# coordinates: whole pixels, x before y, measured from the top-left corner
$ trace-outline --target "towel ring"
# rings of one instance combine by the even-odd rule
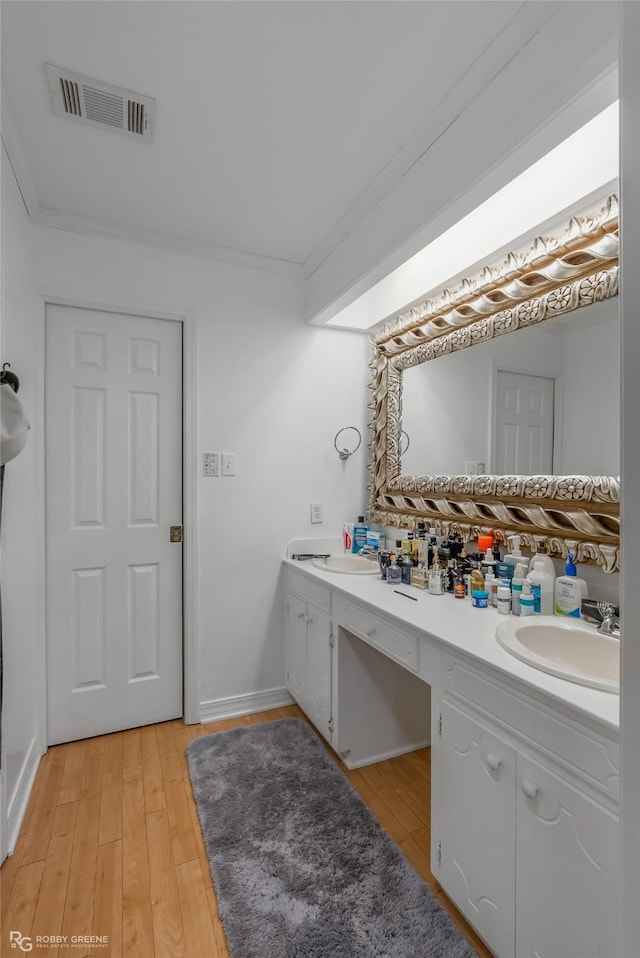
[[[357,451],[361,444],[361,432],[355,427],[349,426],[341,428],[334,438],[334,446],[341,460],[346,460]],[[350,450],[347,448],[339,448],[337,442],[339,435],[348,430],[352,430],[356,433],[358,438],[357,443],[354,448]]]

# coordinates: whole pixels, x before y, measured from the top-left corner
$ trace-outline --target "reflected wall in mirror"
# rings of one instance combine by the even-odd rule
[[[477,462],[486,463],[485,472],[499,474],[618,475],[620,471],[620,347],[618,301],[616,297],[523,330],[516,336],[505,336],[439,357],[438,363],[422,363],[405,369],[402,374],[402,427],[411,438],[409,449],[401,457],[401,474],[418,475],[429,472],[441,475],[475,472]]]
[[[620,443],[618,281],[618,205],[614,195],[596,215],[574,219],[559,237],[539,238],[526,253],[512,253],[500,267],[486,268],[480,276],[400,314],[373,337],[371,364],[370,521],[410,528],[423,517],[441,532],[458,532],[468,539],[491,528],[502,538],[517,531],[532,550],[542,540],[553,555],[576,551],[579,562],[595,562],[608,572],[619,568],[619,447]],[[410,448],[401,456],[399,448],[401,429],[411,437]]]

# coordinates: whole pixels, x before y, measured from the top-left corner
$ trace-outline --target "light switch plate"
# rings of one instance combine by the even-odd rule
[[[222,476],[236,476],[236,453],[226,453],[222,452]]]

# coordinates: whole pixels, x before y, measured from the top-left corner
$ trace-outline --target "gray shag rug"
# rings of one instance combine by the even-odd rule
[[[196,738],[187,748],[189,771],[231,958],[471,958],[474,954],[430,889],[389,837],[307,724],[302,719],[284,719]]]

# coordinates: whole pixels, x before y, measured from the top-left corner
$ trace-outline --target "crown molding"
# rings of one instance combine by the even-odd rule
[[[125,225],[79,216],[67,214],[39,207],[35,212],[30,214],[33,223],[40,226],[84,234],[101,236],[139,244],[156,249],[183,254],[230,265],[289,276],[303,277],[303,265],[294,262],[275,258],[159,232],[133,229]]]
[[[39,203],[33,181],[30,174],[26,158],[16,126],[14,115],[4,90],[2,90],[0,104],[1,113],[0,118],[0,131],[3,144],[29,217],[32,218],[39,207]]]

